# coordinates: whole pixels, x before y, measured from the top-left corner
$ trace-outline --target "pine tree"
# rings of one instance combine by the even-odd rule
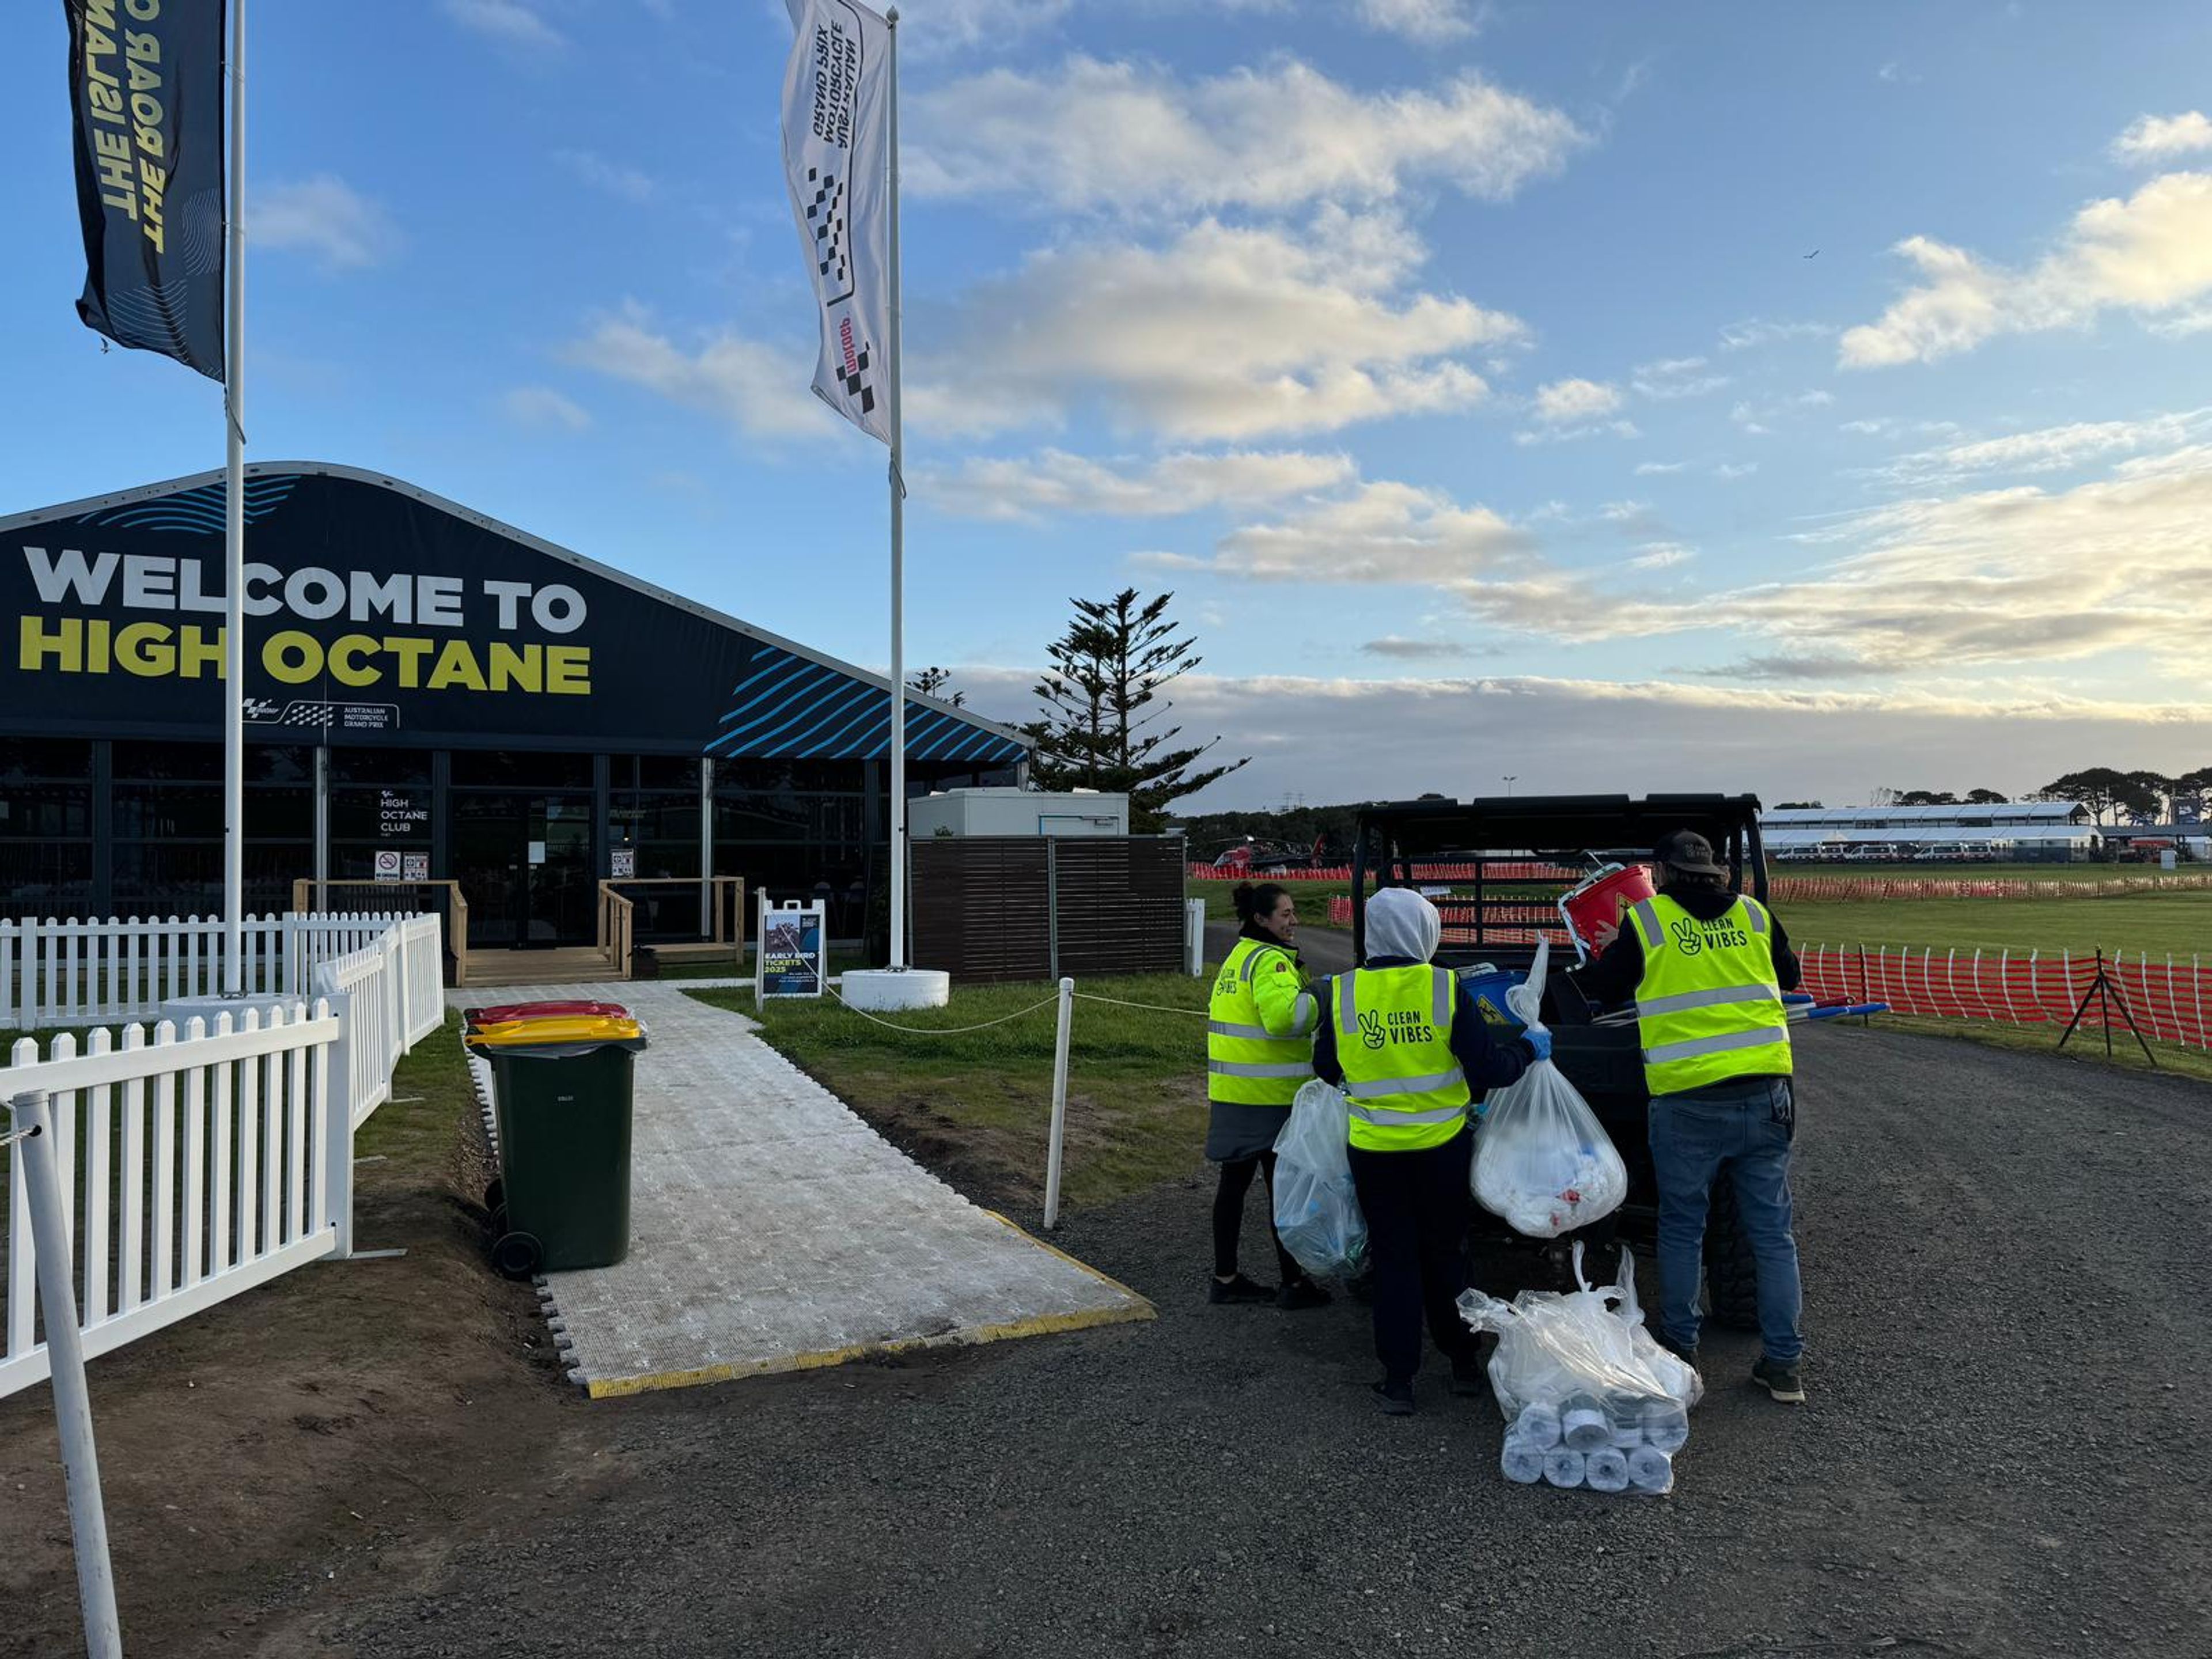
[[[908,683],[911,690],[924,696],[938,698],[956,708],[964,707],[965,692],[944,690],[951,679],[951,671],[939,666],[928,666],[910,676]]]
[[[1045,790],[1089,788],[1130,795],[1132,830],[1151,834],[1158,830],[1166,806],[1249,763],[1247,759],[1192,770],[1219,740],[1180,748],[1173,746],[1182,727],[1146,730],[1172,707],[1161,693],[1177,678],[1200,665],[1194,636],[1185,636],[1166,613],[1172,592],[1145,601],[1133,587],[1105,600],[1073,599],[1076,614],[1063,634],[1046,647],[1052,666],[1034,689],[1045,713],[1023,729],[1036,744],[1031,775]]]

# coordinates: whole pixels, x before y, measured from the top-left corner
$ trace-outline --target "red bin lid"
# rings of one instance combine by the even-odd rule
[[[465,1023],[470,1026],[489,1025],[520,1020],[594,1017],[627,1019],[629,1012],[622,1006],[608,1002],[584,1000],[547,1000],[464,1010]]]

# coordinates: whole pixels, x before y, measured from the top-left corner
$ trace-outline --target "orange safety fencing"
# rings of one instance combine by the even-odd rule
[[[2212,875],[2191,874],[2176,876],[2110,878],[2094,880],[2038,880],[2030,878],[1778,877],[1771,881],[1770,896],[1775,903],[1932,899],[2055,899],[2113,897],[2157,892],[2212,890]]]
[[[2136,1030],[2147,1037],[2212,1051],[2212,971],[2200,959],[2153,961],[2147,954],[1996,951],[1812,945],[1798,950],[1806,990],[1823,1000],[1881,1000],[1899,1014],[2063,1028],[2081,1010],[2081,1029]],[[2096,995],[2099,973],[2106,981],[2106,995]]]
[[[1196,863],[1188,866],[1189,878],[1199,880],[1252,880],[1350,882],[1352,874],[1349,866],[1310,869],[1272,870],[1258,872]],[[1579,882],[1589,872],[1547,863],[1523,861],[1520,862],[1486,862],[1481,868],[1481,878],[1486,882],[1539,881]],[[1472,864],[1416,864],[1413,868],[1416,881],[1433,883],[1470,882],[1477,879],[1477,866]]]

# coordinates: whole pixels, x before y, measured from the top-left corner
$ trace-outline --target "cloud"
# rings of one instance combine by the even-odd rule
[[[672,339],[644,307],[633,304],[599,320],[589,334],[568,346],[562,356],[568,362],[654,392],[678,404],[714,416],[750,438],[775,440],[823,435],[831,429],[834,416],[810,393],[812,364],[799,356],[727,331],[704,335],[688,349]]]
[[[1739,464],[1723,463],[1713,467],[1713,477],[1723,482],[1732,482],[1757,474],[1759,464],[1753,462]]]
[[[1358,648],[1364,653],[1399,661],[1432,661],[1458,659],[1495,653],[1490,649],[1451,641],[1410,639],[1389,635],[1364,642]]]
[[[1758,400],[1739,400],[1730,410],[1730,419],[1750,435],[1765,435],[1771,432],[1770,422],[1786,417],[1800,410],[1833,405],[1834,396],[1824,390],[1815,389],[1796,394]]]
[[[1668,568],[1689,562],[1697,556],[1696,550],[1678,544],[1659,543],[1648,545],[1627,562],[1629,568],[1640,570]]]
[[[1200,739],[1220,734],[1222,754],[1253,757],[1251,765],[1183,805],[1190,811],[1231,810],[1279,801],[1286,790],[1314,794],[1314,756],[1329,757],[1329,799],[1407,799],[1429,789],[1459,796],[1481,792],[1469,779],[1468,756],[1492,750],[1516,754],[1519,793],[1585,793],[1601,778],[1604,787],[1638,794],[1667,791],[1759,792],[1772,799],[1854,799],[1894,775],[1898,755],[1911,755],[1924,775],[1981,779],[2015,793],[2047,781],[2052,754],[2094,754],[2117,767],[2174,768],[2202,712],[2190,702],[2101,701],[2034,687],[1902,694],[1882,687],[1839,690],[1792,685],[1734,686],[1674,678],[1618,683],[1565,678],[1413,676],[1378,679],[1284,676],[1239,678],[1196,672],[1175,682],[1175,719]],[[1038,671],[1027,667],[955,669],[979,705],[1019,716]],[[1624,739],[1663,731],[1666,743]]]
[[[1258,580],[1334,583],[1389,583],[1442,586],[1496,566],[1504,558],[1533,547],[1532,538],[1486,507],[1462,507],[1443,494],[1399,483],[1367,482],[1345,499],[1320,503],[1277,523],[1241,527],[1222,539],[1213,568],[1224,574]]]
[[[917,495],[946,512],[988,520],[1030,520],[1049,514],[1082,514],[1136,518],[1171,517],[1221,506],[1249,507],[1340,486],[1356,477],[1355,465],[1347,455],[1283,452],[1178,453],[1145,461],[1125,457],[1101,460],[1049,448],[1025,459],[971,458],[956,471],[921,475],[917,480]]]
[[[1687,470],[1691,463],[1679,461],[1664,463],[1656,462],[1645,462],[1638,464],[1633,471],[1637,476],[1656,476],[1677,474]]]
[[[1358,0],[1357,9],[1360,21],[1371,29],[1399,35],[1420,43],[1435,43],[1471,36],[1478,31],[1479,18],[1470,15],[1465,0]]]
[[[1538,390],[1534,410],[1538,419],[1551,426],[1582,422],[1610,414],[1620,407],[1622,398],[1618,389],[1610,384],[1595,382],[1584,379],[1569,379],[1547,384]]]
[[[331,174],[324,173],[300,182],[259,187],[248,199],[246,228],[256,248],[301,250],[312,253],[326,270],[359,269],[379,264],[398,251],[402,240],[384,210]]]
[[[923,93],[913,100],[916,125],[903,179],[916,194],[980,198],[999,206],[1020,198],[1060,210],[1156,214],[1181,218],[1234,208],[1284,211],[1322,200],[1379,202],[1415,185],[1443,185],[1486,201],[1508,201],[1528,182],[1557,173],[1589,137],[1566,115],[1464,74],[1434,91],[1362,94],[1294,59],[1188,82],[1158,69],[1077,56],[1044,76],[999,69]]]
[[[1638,366],[1632,373],[1631,386],[1638,395],[1656,401],[1678,400],[1707,394],[1729,385],[1731,377],[1711,372],[1707,359],[1700,356],[1683,358],[1662,360]]]
[[[1837,331],[1828,325],[1808,321],[1784,322],[1751,318],[1723,326],[1719,337],[1720,349],[1733,353],[1760,345],[1796,338],[1822,337],[1834,334]]]
[[[1631,420],[1607,422],[1517,431],[1515,434],[1515,442],[1523,447],[1556,442],[1573,441],[1608,435],[1628,439],[1641,438],[1641,430]]]
[[[2156,448],[2173,450],[2212,428],[2212,408],[2136,420],[2073,423],[1982,440],[1956,442],[1897,457],[1878,471],[1899,483],[1920,483],[1990,472],[2030,474],[2069,470],[2093,462]]]
[[[1335,430],[1363,421],[1465,410],[1487,396],[1487,384],[1452,354],[1524,337],[1520,321],[1454,296],[1398,294],[1396,286],[1424,257],[1419,241],[1395,221],[1324,209],[1311,229],[1241,228],[1205,220],[1163,248],[1103,240],[1033,253],[1017,272],[984,281],[910,337],[936,343],[926,356],[909,356],[909,412],[944,430],[970,434],[1059,424],[1078,408],[1097,405],[1117,428],[1149,429],[1177,441],[1247,441],[1263,435]]]
[[[1935,360],[1972,349],[1997,335],[2087,325],[2106,309],[2120,308],[2154,317],[2212,294],[2212,173],[2172,173],[2150,179],[2131,198],[2103,198],[2080,210],[2055,249],[2023,272],[1985,264],[1969,252],[1921,235],[1910,238],[1896,248],[1918,269],[1921,283],[1893,303],[1877,322],[1850,329],[1841,338],[1838,362],[1844,368],[1864,368]]]
[[[652,199],[657,191],[657,183],[642,171],[615,163],[592,151],[562,149],[554,152],[555,160],[582,182],[605,192],[641,204]]]
[[[2195,152],[2212,150],[2212,122],[2202,112],[2193,111],[2166,118],[2142,116],[2115,140],[2111,147],[2113,159],[2125,162],[2158,162]]]
[[[443,9],[459,25],[509,46],[533,52],[550,52],[566,46],[568,40],[536,11],[517,0],[443,0]]]
[[[501,406],[510,419],[527,427],[557,428],[572,432],[582,432],[592,425],[591,416],[582,407],[556,391],[544,386],[532,386],[512,389],[501,398]]]
[[[2184,338],[2212,330],[2212,307],[2203,307],[2151,325],[2151,331],[2164,337]]]
[[[2054,494],[2030,484],[1907,500],[1798,538],[1806,545],[1841,543],[1856,549],[1809,580],[1782,582],[1718,597],[1705,607],[1712,621],[1757,636],[1777,663],[1850,659],[1895,674],[1962,672],[2010,664],[2046,673],[2054,666],[2113,653],[2148,694],[2159,665],[2179,683],[2194,683],[2212,627],[2212,549],[2203,528],[2212,519],[2212,446],[2197,444],[2119,461],[2106,476]],[[2032,436],[2026,453],[2059,453],[2075,440]]]

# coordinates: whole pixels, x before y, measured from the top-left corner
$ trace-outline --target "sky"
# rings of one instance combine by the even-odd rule
[[[2194,0],[1766,8],[1437,0],[915,0],[902,9],[909,665],[945,665],[979,712],[1016,721],[1073,597],[1168,590],[1205,663],[1174,687],[1172,723],[1250,764],[1188,803],[1199,811],[1413,795],[1709,788],[1844,804],[1881,787],[2027,791],[2081,765],[2185,771],[2212,763],[2205,690],[2212,578],[2212,11]],[[248,457],[341,462],[388,473],[794,639],[878,669],[889,659],[885,453],[811,398],[812,307],[781,168],[777,100],[792,32],[783,0],[393,0],[373,8],[256,4],[248,15]],[[71,310],[84,275],[70,172],[64,22],[53,4],[0,21],[1,350],[12,418],[0,455],[0,515],[221,465],[218,388],[150,353],[102,352]]]

